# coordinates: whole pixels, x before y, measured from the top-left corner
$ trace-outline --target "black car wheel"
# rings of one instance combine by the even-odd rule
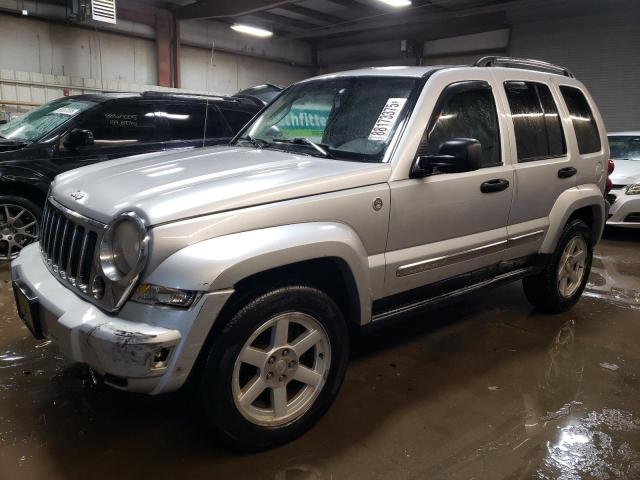
[[[593,243],[591,230],[584,221],[577,219],[566,225],[554,253],[542,272],[534,276],[523,279],[523,285],[525,294],[530,303],[544,311],[551,313],[560,313],[566,311],[578,302],[587,283],[593,258]]]
[[[0,196],[0,261],[8,261],[17,257],[20,251],[26,246],[38,240],[39,230],[39,223],[41,218],[42,212],[40,208],[30,200],[21,197],[9,196]]]

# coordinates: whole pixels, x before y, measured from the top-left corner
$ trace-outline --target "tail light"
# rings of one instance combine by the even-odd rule
[[[609,159],[608,162],[608,170],[605,187],[605,195],[609,193],[612,190],[613,186],[612,182],[609,177],[614,171],[615,169],[615,165],[613,161],[614,160]]]

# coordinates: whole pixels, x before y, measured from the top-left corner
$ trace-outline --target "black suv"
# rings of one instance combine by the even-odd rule
[[[120,157],[179,148],[192,148],[226,143],[262,108],[263,103],[252,97],[209,97],[156,92],[125,94],[95,94],[64,97],[41,106],[10,122],[0,126],[0,261],[14,258],[23,247],[37,239],[40,217],[50,183],[58,173],[93,163]]]

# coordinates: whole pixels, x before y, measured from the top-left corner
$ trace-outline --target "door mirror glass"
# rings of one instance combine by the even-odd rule
[[[424,155],[417,157],[414,167],[412,176],[417,177],[422,177],[439,173],[458,173],[479,170],[482,166],[482,146],[478,140],[469,138],[453,138],[439,145],[438,154]]]
[[[80,147],[90,146],[94,144],[94,138],[93,134],[90,130],[84,129],[74,129],[66,136],[63,142],[64,147],[70,150],[73,150]]]

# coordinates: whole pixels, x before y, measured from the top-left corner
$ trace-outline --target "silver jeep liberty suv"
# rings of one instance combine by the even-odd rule
[[[522,279],[526,296],[535,307],[555,313],[575,305],[583,291],[605,220],[605,187],[609,150],[603,122],[589,93],[566,69],[538,61],[488,57],[471,66],[371,68],[316,77],[291,86],[252,120],[228,146],[149,154],[88,166],[57,176],[48,199],[39,243],[26,247],[11,266],[19,314],[36,337],[52,339],[67,357],[91,366],[111,387],[159,395],[193,383],[199,411],[222,442],[236,450],[261,450],[285,443],[307,431],[327,410],[339,391],[349,359],[349,335],[359,328],[420,311],[442,301],[501,282]]]

